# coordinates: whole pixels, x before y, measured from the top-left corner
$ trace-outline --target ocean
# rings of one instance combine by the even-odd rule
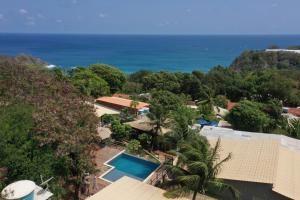
[[[110,64],[117,67],[128,74],[142,69],[157,71],[173,71],[190,72],[194,70],[199,70],[205,72],[217,65],[229,66],[234,59],[242,52],[246,50],[255,50],[264,49],[273,44],[283,47],[300,44],[300,35],[198,35],[87,35],[65,34],[0,34],[0,54],[13,56],[22,53],[31,55],[42,59],[50,64],[56,65],[65,68],[70,68],[78,66],[87,66],[94,63],[103,63]]]

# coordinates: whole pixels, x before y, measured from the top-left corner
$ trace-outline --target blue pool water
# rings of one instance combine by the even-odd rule
[[[124,176],[128,176],[135,179],[142,181],[146,179],[146,178],[160,165],[155,163],[138,158],[124,153],[118,156],[109,162],[108,164],[114,166],[115,168],[111,171],[102,177],[105,179],[113,182],[123,177]]]

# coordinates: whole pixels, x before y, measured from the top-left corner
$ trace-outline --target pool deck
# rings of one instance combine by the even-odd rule
[[[99,172],[90,175],[90,176],[89,182],[91,183],[87,193],[85,194],[81,194],[81,199],[85,199],[85,198],[94,194],[111,184],[109,182],[99,179],[98,177],[107,172],[110,168],[109,166],[105,165],[105,162],[118,154],[124,150],[123,148],[114,146],[106,146],[104,147],[96,147],[93,153],[93,161],[94,161],[96,165],[96,169],[100,170],[99,171]],[[96,182],[95,184],[93,183]]]

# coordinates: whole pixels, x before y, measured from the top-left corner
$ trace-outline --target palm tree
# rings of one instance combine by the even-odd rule
[[[231,186],[224,183],[216,177],[224,163],[231,159],[231,154],[228,154],[224,159],[220,159],[219,155],[220,149],[220,139],[218,139],[214,147],[210,148],[205,138],[201,136],[196,136],[193,140],[188,143],[182,143],[179,148],[178,155],[178,161],[176,165],[167,166],[171,180],[166,181],[164,185],[167,189],[167,193],[165,195],[168,197],[175,197],[187,195],[192,193],[192,200],[196,199],[198,193],[203,194],[215,194],[221,192],[225,190],[229,190],[232,194],[235,199],[239,199],[239,193],[236,189]]]
[[[172,131],[166,136],[169,142],[174,144],[173,145],[173,146],[177,146],[180,142],[187,141],[195,134],[195,131],[191,129],[191,127],[194,123],[197,117],[197,112],[191,108],[190,108],[186,106],[179,106],[176,110],[171,112],[170,116],[171,124]]]
[[[213,115],[215,102],[214,97],[214,91],[210,88],[207,86],[203,86],[203,95],[202,99],[198,102],[198,109],[200,113],[201,116],[199,117],[206,119],[204,118],[209,118]],[[217,108],[219,109],[218,106]]]
[[[289,136],[295,138],[300,139],[300,120],[298,119],[292,119],[291,121],[290,119],[288,131]]]
[[[139,102],[135,100],[132,100],[130,106],[130,108],[134,109],[135,111],[136,109],[139,104]],[[134,113],[137,114],[137,112]]]
[[[166,125],[168,123],[166,122],[168,113],[167,111],[161,104],[153,102],[154,103],[151,103],[150,111],[147,116],[150,120],[150,125],[152,128],[152,134],[151,149],[153,150],[155,144],[157,140],[157,138],[160,132],[162,132],[162,127]]]

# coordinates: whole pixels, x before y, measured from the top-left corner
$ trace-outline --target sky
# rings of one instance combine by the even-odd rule
[[[95,34],[205,34],[300,34],[300,28],[299,24],[300,14],[299,10],[300,6],[300,0],[0,0],[0,32],[13,33],[76,33],[80,34],[84,33]]]

